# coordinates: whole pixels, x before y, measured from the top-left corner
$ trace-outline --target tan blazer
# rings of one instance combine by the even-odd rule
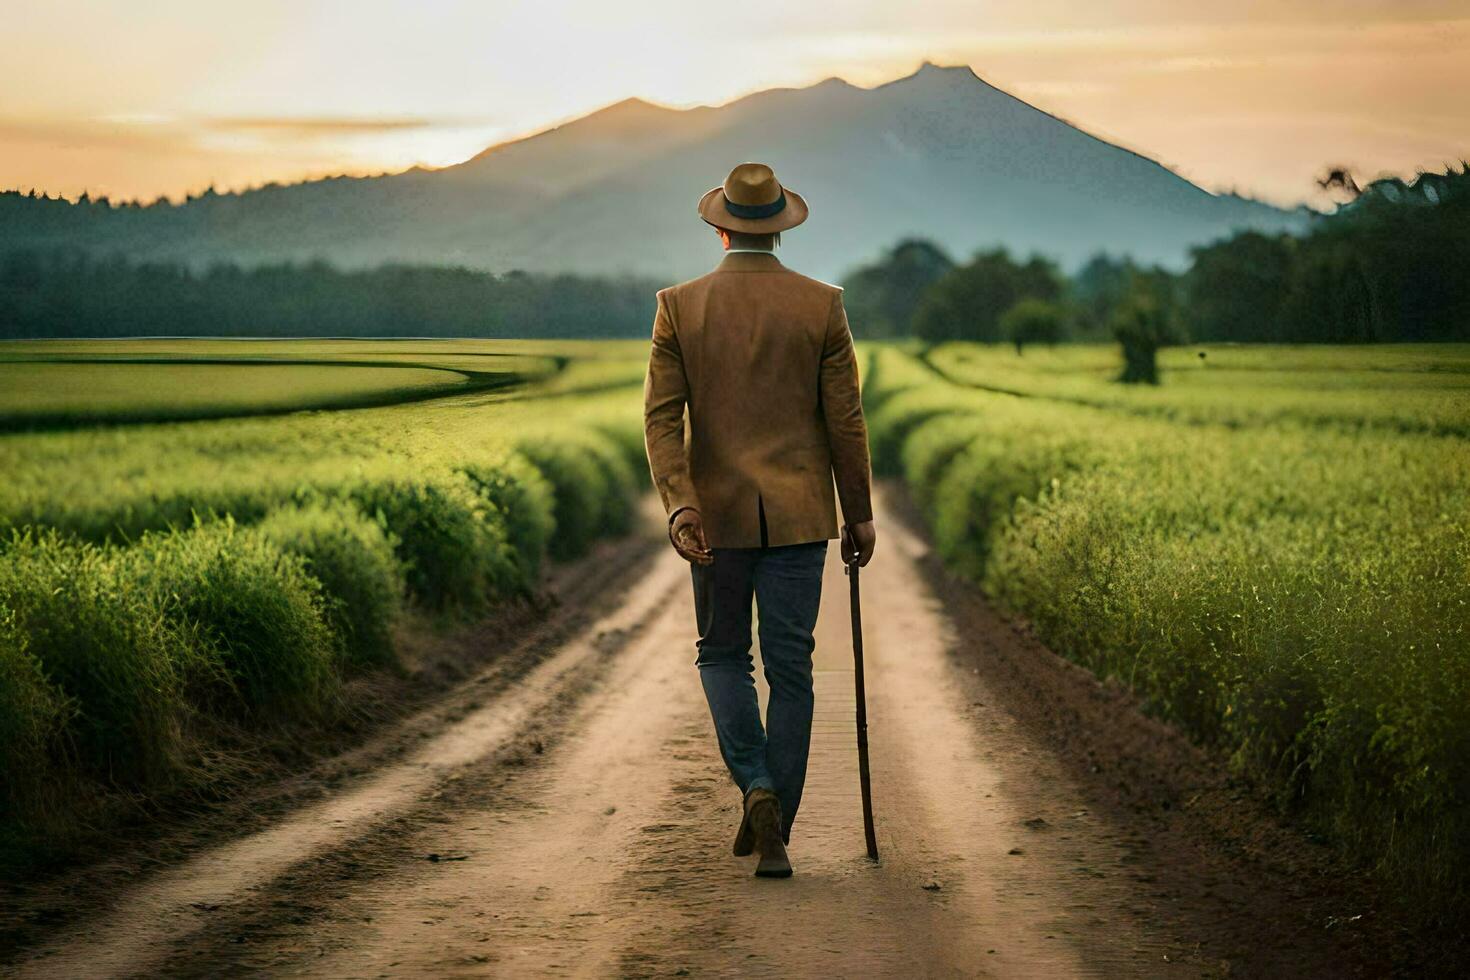
[[[645,395],[645,438],[653,479],[670,516],[686,506],[699,510],[711,548],[778,546],[836,538],[834,483],[848,524],[871,520],[870,465],[854,349],[839,288],[787,270],[772,254],[731,253],[708,275],[659,291]]]

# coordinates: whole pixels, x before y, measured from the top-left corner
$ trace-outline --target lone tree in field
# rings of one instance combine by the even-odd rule
[[[1111,322],[1112,332],[1123,348],[1124,368],[1118,380],[1125,383],[1158,384],[1157,351],[1161,347],[1179,343],[1183,339],[1170,298],[1162,294],[1157,284],[1144,277],[1136,277],[1128,294],[1115,310]]]
[[[1000,324],[1002,334],[1013,343],[1018,355],[1022,355],[1024,346],[1028,344],[1056,345],[1066,333],[1066,320],[1063,311],[1057,304],[1044,300],[1031,298],[1023,300],[1015,304],[1002,316]]]

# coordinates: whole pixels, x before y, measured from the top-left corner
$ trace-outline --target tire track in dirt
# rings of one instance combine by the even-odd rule
[[[692,596],[683,562],[665,551],[622,607],[556,653],[519,683],[357,787],[140,886],[98,930],[59,939],[50,958],[27,963],[27,976],[540,976],[609,977],[719,976],[1018,977],[1226,975],[1232,964],[1201,944],[1202,929],[1168,907],[1173,894],[1139,871],[1149,826],[1099,812],[1052,743],[1003,708],[961,628],[974,623],[943,607],[923,574],[928,546],[888,514],[880,498],[881,554],[863,574],[873,773],[881,861],[865,858],[857,784],[846,579],[831,549],[816,658],[817,709],[809,783],[790,849],[797,875],[786,882],[754,879],[751,861],[729,854],[740,803],[719,758],[694,665]],[[1247,928],[1251,908],[1233,910]]]
[[[684,570],[677,556],[664,555],[620,607],[529,672],[518,684],[430,738],[416,751],[354,787],[301,810],[266,830],[205,852],[122,895],[113,913],[97,923],[82,927],[35,951],[20,968],[17,976],[118,976],[149,972],[173,945],[203,927],[212,914],[249,892],[261,890],[294,865],[332,849],[340,849],[424,795],[459,769],[497,753],[563,690],[579,681],[578,673],[602,656],[607,637],[618,638],[637,630],[662,605]]]
[[[749,863],[728,857],[738,803],[709,744],[708,720],[700,717],[680,736],[684,742],[706,742],[702,753],[667,752],[675,784],[691,790],[683,800],[666,799],[668,816],[632,857],[621,890],[649,895],[655,905],[639,917],[640,930],[622,934],[616,960],[589,975],[648,976],[1035,976],[1198,975],[1165,959],[1169,942],[1131,924],[1096,914],[1114,902],[1116,887],[1077,868],[1114,865],[1121,857],[1116,843],[1074,817],[1085,809],[1053,773],[1039,770],[1028,754],[1038,750],[1014,732],[998,733],[999,745],[978,740],[946,651],[955,640],[941,610],[921,587],[911,564],[924,547],[890,522],[884,522],[883,557],[863,573],[872,761],[881,861],[873,865],[864,855],[853,726],[853,693],[845,577],[831,554],[816,659],[817,709],[809,785],[790,849],[798,872],[790,882],[772,883],[749,878]],[[1039,799],[1014,797],[1012,781],[1030,786],[1040,776]],[[1037,825],[1038,802],[1051,820]]]

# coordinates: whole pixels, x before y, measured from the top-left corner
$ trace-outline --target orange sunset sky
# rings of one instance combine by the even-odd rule
[[[135,0],[52,0],[7,8],[0,37],[0,187],[145,199],[337,173],[361,173],[458,162],[484,147],[633,95],[674,106],[720,103],[761,88],[809,84],[834,75],[868,86],[911,72],[922,60],[971,65],[982,78],[1100,135],[1156,158],[1212,190],[1235,189],[1279,203],[1318,202],[1312,180],[1328,163],[1346,163],[1369,175],[1441,167],[1470,153],[1470,0],[1285,0],[1208,3],[1197,0],[1032,0],[827,3],[549,0],[527,3]]]

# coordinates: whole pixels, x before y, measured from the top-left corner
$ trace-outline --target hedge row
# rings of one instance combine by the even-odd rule
[[[1465,907],[1470,870],[1470,525],[1470,455],[1457,438],[1336,432],[1297,424],[1248,429],[1178,424],[1050,401],[966,390],[916,371],[911,357],[885,350],[868,379],[876,467],[905,479],[933,529],[938,551],[951,567],[1030,620],[1052,649],[1132,688],[1151,710],[1178,723],[1201,742],[1221,748],[1325,837],[1398,881],[1404,894],[1426,897],[1439,913]]]
[[[331,717],[341,706],[341,680],[357,670],[394,664],[391,628],[406,601],[435,614],[466,615],[533,589],[544,554],[566,559],[584,552],[596,537],[626,529],[637,489],[642,445],[621,429],[548,424],[523,434],[517,448],[437,466],[385,459],[341,478],[297,485],[273,506],[211,513],[184,530],[146,530],[132,542],[92,541],[48,526],[16,529],[0,547],[0,824],[13,828],[60,826],[72,802],[89,792],[148,791],[195,777],[217,731]]]

